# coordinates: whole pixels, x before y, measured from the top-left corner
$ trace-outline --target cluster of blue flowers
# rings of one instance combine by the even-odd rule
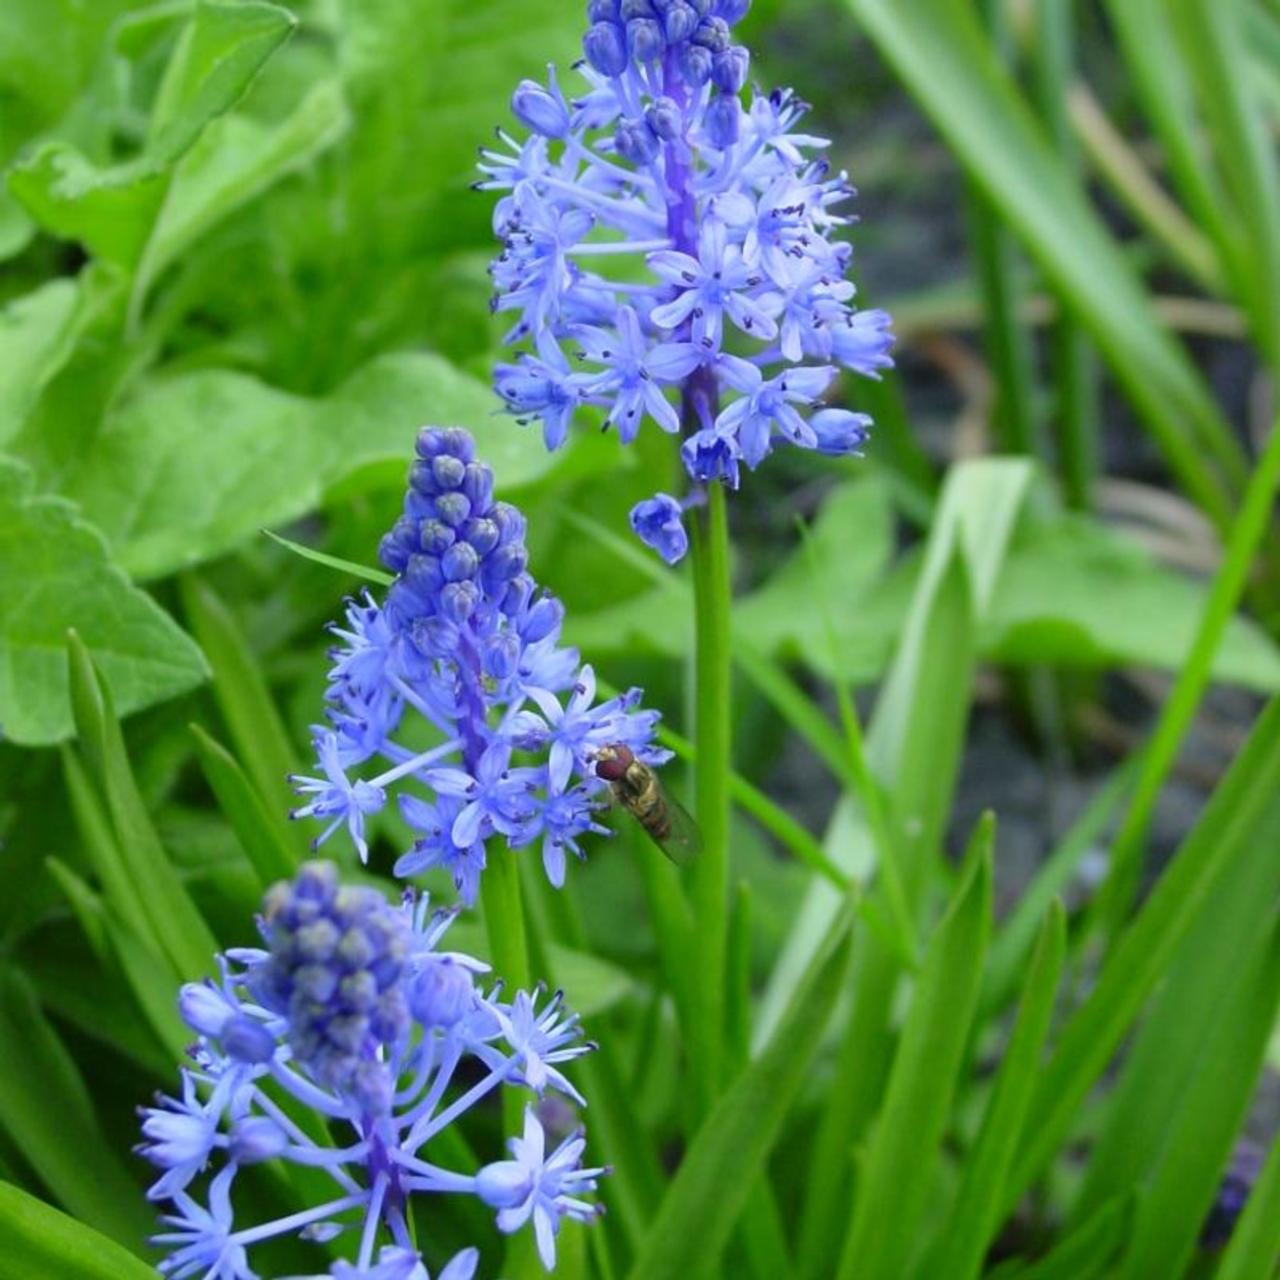
[[[345,825],[363,859],[367,856],[365,820],[385,805],[389,789],[396,788],[403,817],[422,836],[396,864],[396,875],[413,876],[434,865],[449,869],[464,903],[473,903],[492,836],[515,849],[539,842],[546,874],[557,887],[564,881],[566,851],[582,857],[579,839],[589,832],[608,834],[595,818],[609,788],[595,772],[595,755],[604,745],[625,744],[640,760],[659,764],[670,755],[653,744],[657,713],[638,710],[639,690],[597,703],[594,671],[559,642],[564,608],[528,574],[524,518],[514,506],[493,500],[493,472],[475,457],[474,440],[462,429],[427,428],[420,432],[403,515],[381,544],[381,561],[398,576],[381,606],[368,597],[351,605],[335,653],[328,696],[330,722],[314,731],[321,777],[295,780],[308,800],[294,815],[327,820],[318,843]],[[426,794],[406,789],[415,782]]]
[[[492,267],[496,310],[516,315],[506,341],[522,349],[514,363],[498,366],[495,388],[521,420],[541,420],[547,447],[557,448],[579,406],[602,406],[623,442],[632,440],[646,417],[667,433],[685,432],[682,459],[695,488],[686,503],[662,493],[634,508],[631,521],[639,536],[672,563],[687,550],[682,511],[710,481],[737,487],[741,462],[755,469],[779,440],[833,455],[857,451],[871,423],[865,414],[818,406],[841,366],[871,377],[890,364],[890,317],[880,310],[856,310],[847,273],[852,247],[829,236],[851,219],[839,210],[854,194],[843,173],[833,175],[821,154],[828,142],[797,130],[807,108],[788,91],[754,92],[747,108],[741,103],[751,60],[731,36],[750,0],[589,0],[582,97],[568,100],[550,67],[547,85],[525,80],[513,95],[512,110],[531,135],[522,142],[500,131],[503,148],[483,152],[479,188],[503,191],[493,221],[505,248]]]
[[[544,1129],[532,1104],[525,1113],[523,1133],[510,1140],[510,1156],[467,1174],[443,1168],[423,1157],[423,1147],[466,1112],[505,1086],[523,1087],[538,1099],[550,1089],[582,1102],[558,1066],[586,1052],[576,1017],[566,1012],[559,997],[519,991],[510,1002],[480,985],[486,966],[466,955],[436,949],[453,916],[430,912],[425,898],[393,907],[374,889],[340,886],[334,864],[314,862],[268,893],[261,918],[264,949],[239,949],[219,958],[221,979],[183,988],[181,1014],[198,1036],[178,1097],[165,1097],[143,1112],[141,1153],[164,1171],[148,1195],[172,1206],[157,1242],[170,1251],[158,1268],[165,1277],[256,1280],[249,1258],[255,1245],[288,1235],[320,1246],[352,1232],[355,1262],[339,1261],[323,1274],[337,1280],[428,1280],[427,1269],[409,1234],[410,1200],[416,1195],[469,1194],[496,1211],[497,1227],[510,1234],[531,1222],[543,1264],[553,1268],[561,1219],[589,1220],[600,1208],[584,1198],[604,1170],[580,1167],[585,1140],[575,1132],[548,1153]],[[241,1170],[274,1158],[325,1172],[335,1188],[332,1200],[277,1220],[237,1226],[231,1193]],[[444,1267],[437,1280],[471,1280],[478,1257],[467,1249]],[[294,1118],[300,1108],[323,1119],[307,1127]]]

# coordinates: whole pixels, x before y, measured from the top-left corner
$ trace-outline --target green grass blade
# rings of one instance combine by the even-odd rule
[[[144,936],[153,939],[183,977],[192,979],[210,970],[217,945],[206,923],[187,892],[161,844],[132,775],[120,726],[112,709],[110,695],[87,650],[74,632],[68,638],[69,669],[77,728],[96,776],[94,780],[109,817],[115,847],[149,929]]]
[[[1090,342],[1075,320],[1064,315],[1055,324],[1053,334],[1056,433],[1062,483],[1068,506],[1083,510],[1091,509],[1100,453],[1096,363]],[[1041,115],[1056,146],[1078,180],[1082,174],[1067,104],[1074,71],[1074,6],[1071,0],[1035,0],[1032,60],[1037,100]]]
[[[749,1058],[752,1015],[751,982],[752,901],[750,882],[743,880],[737,884],[729,923],[728,948],[728,976],[726,1030],[730,1078],[745,1066]]]
[[[882,1107],[859,1178],[853,1221],[837,1273],[840,1280],[902,1280],[915,1246],[926,1201],[936,1175],[940,1144],[950,1110],[974,1012],[991,921],[993,819],[988,815],[981,821],[972,842],[966,873],[947,913],[930,942],[906,1019]]]
[[[62,746],[60,755],[71,811],[81,839],[82,848],[106,898],[140,938],[145,939],[160,950],[117,846],[109,819],[79,756],[70,747]]]
[[[1146,751],[1129,809],[1113,843],[1109,874],[1097,901],[1097,920],[1114,928],[1129,907],[1139,882],[1147,828],[1165,778],[1171,769],[1209,683],[1214,655],[1243,595],[1257,551],[1272,522],[1273,503],[1280,484],[1280,422],[1275,423],[1262,456],[1249,479],[1240,508],[1233,521],[1222,562],[1214,578],[1192,646],[1165,703]]]
[[[1249,6],[1239,0],[1178,0],[1169,7],[1173,26],[1197,91],[1197,99],[1210,134],[1210,151],[1222,172],[1222,186],[1231,204],[1232,235],[1239,226],[1237,286],[1242,304],[1251,317],[1254,335],[1273,371],[1280,370],[1280,198],[1273,138],[1253,76],[1241,73],[1249,60],[1246,17]]]
[[[785,1231],[779,1207],[767,1180],[763,1177],[755,1181],[737,1231],[752,1275],[758,1280],[791,1280],[792,1268]]]
[[[46,859],[47,869],[69,901],[81,927],[89,941],[97,971],[93,990],[86,990],[78,978],[79,970],[70,968],[77,958],[73,952],[69,965],[51,965],[44,971],[39,958],[26,951],[22,953],[23,968],[35,985],[42,1004],[52,1013],[87,1033],[104,1040],[151,1074],[168,1075],[174,1062],[184,1057],[192,1035],[177,1016],[173,987],[166,987],[165,1023],[177,1034],[164,1041],[148,1021],[129,1017],[136,1010],[122,1008],[115,1001],[141,1003],[118,959],[115,936],[120,927],[118,919],[85,881],[56,857]],[[152,953],[150,957],[152,975],[168,973],[167,966]],[[65,947],[60,945],[54,950],[58,961],[63,959]],[[111,1002],[109,1014],[103,1007],[108,998]],[[109,984],[114,990],[104,993],[104,984]],[[118,997],[114,989],[119,984],[123,988]]]
[[[1016,1280],[1095,1280],[1116,1254],[1127,1236],[1132,1213],[1132,1197],[1122,1197],[1106,1204],[1083,1225],[1068,1235],[1043,1258],[1029,1268],[1016,1272]]]
[[[1130,80],[1153,126],[1171,177],[1193,219],[1220,247],[1225,238],[1221,197],[1211,170],[1205,165],[1200,130],[1189,75],[1180,53],[1166,0],[1109,0],[1106,7]]]
[[[201,728],[193,723],[190,727],[202,769],[223,813],[235,832],[258,877],[261,886],[265,888],[279,880],[292,878],[298,865],[284,819],[265,805],[260,795],[232,755]]]
[[[1216,1275],[1216,1280],[1271,1280],[1280,1261],[1280,1137],[1272,1141],[1271,1150],[1261,1175],[1250,1195]]]
[[[1058,159],[1026,105],[1000,67],[974,18],[972,7],[947,0],[918,0],[906,6],[889,0],[847,0],[851,8],[957,154],[968,173],[998,209],[1079,321],[1087,327],[1144,421],[1182,487],[1223,528],[1231,519],[1233,490],[1247,472],[1243,455],[1194,366],[1158,319],[1144,290],[1072,175]],[[1207,464],[1206,449],[1222,469],[1218,474]]]
[[[992,597],[1016,519],[1029,489],[1034,469],[1026,460],[1000,459],[959,464],[947,478],[898,651],[880,693],[867,737],[867,763],[889,799],[892,844],[900,855],[904,884],[913,902],[940,843],[958,772],[973,678],[976,629]],[[826,1280],[845,1230],[852,1151],[861,1140],[878,1103],[892,1048],[891,1003],[903,962],[890,948],[864,934],[857,948],[853,1010],[838,1056],[838,1075],[822,1113],[812,1161],[813,1177],[802,1208],[799,1252],[800,1274],[807,1280]],[[765,1023],[811,948],[815,929],[820,931],[839,901],[826,885],[813,886],[766,990],[763,1008]],[[875,865],[872,832],[848,799],[838,808],[829,839],[838,841],[844,870]]]
[[[1219,1082],[1214,1095],[1222,1099],[1234,1063],[1221,1057],[1224,1034],[1210,1032],[1241,977],[1265,943],[1280,895],[1280,857],[1240,857],[1227,868],[1179,948],[1144,1019],[1141,1029],[1126,1053],[1123,1075],[1107,1101],[1105,1122],[1093,1150],[1088,1173],[1078,1201],[1077,1214],[1091,1212],[1105,1201],[1147,1179],[1162,1161],[1175,1127],[1170,1118],[1183,1116],[1191,1106],[1196,1082],[1206,1071]],[[1280,848],[1280,807],[1277,803],[1266,814],[1252,837],[1257,850]],[[1149,1206],[1144,1202],[1138,1218],[1143,1219]]]
[[[0,1251],[0,1280],[154,1280],[156,1270],[106,1236],[8,1183],[0,1183],[0,1236],[5,1246]]]
[[[139,1186],[132,1180],[97,1121],[93,1100],[76,1064],[43,1014],[26,978],[10,966],[0,973],[0,1123],[43,1182],[73,1215],[132,1249],[140,1246],[153,1223]]]
[[[630,1273],[630,1280],[687,1280],[690,1274],[715,1266],[754,1184],[743,1172],[762,1168],[808,1070],[834,1006],[848,964],[850,926],[846,915],[828,936],[769,1044],[727,1089],[699,1131],[667,1191],[639,1257]]]
[[[999,1226],[1001,1191],[1016,1151],[1047,1038],[1065,953],[1066,935],[1065,913],[1060,903],[1054,902],[1046,915],[1027,969],[1019,1011],[977,1142],[964,1161],[961,1185],[926,1268],[919,1273],[922,1280],[969,1280],[979,1274],[984,1256]]]
[[[838,641],[813,537],[802,522],[800,528],[810,575],[813,597],[817,602],[834,674],[833,681],[848,758],[847,785],[863,811],[874,848],[891,917],[893,944],[914,968],[917,962],[918,942],[905,884],[902,851],[896,846],[883,789],[868,764],[865,738],[850,683],[840,672]]]
[[[1169,261],[1207,293],[1217,296],[1225,292],[1226,283],[1215,245],[1186,214],[1151,173],[1136,146],[1113,124],[1096,98],[1083,83],[1077,82],[1069,90],[1068,103],[1073,125],[1093,167],[1148,235],[1162,246]]]
[[[1280,923],[1275,923],[1226,989],[1221,989],[1219,1014],[1196,1027],[1205,1050],[1170,1119],[1170,1133],[1160,1162],[1140,1203],[1121,1278],[1131,1280],[1182,1275],[1195,1249],[1198,1233],[1218,1191],[1221,1174],[1245,1118],[1258,1081],[1267,1044],[1280,1004]]]
[[[1028,455],[1047,459],[1037,400],[1036,371],[1029,334],[1019,317],[1024,292],[1019,249],[996,209],[979,188],[970,183],[966,192],[970,247],[983,306],[984,341],[994,384],[992,422],[999,452]],[[1013,44],[1007,7],[1002,0],[979,0],[978,10],[997,56],[1003,64],[1012,66]]]
[[[1136,756],[1113,771],[1051,854],[1041,865],[1033,878],[999,928],[991,948],[980,1006],[984,1014],[991,1014],[1003,1008],[1021,980],[1025,963],[1045,914],[1055,898],[1064,893],[1077,873],[1082,861],[1097,845],[1136,776],[1138,761]]]
[[[192,574],[182,579],[182,594],[188,622],[212,669],[214,693],[236,754],[268,807],[286,813],[296,801],[287,780],[298,768],[298,757],[257,662],[233,614],[215,592],[202,578]],[[299,829],[293,838],[300,854],[304,851],[306,837]]]
[[[1041,1074],[1028,1129],[1006,1197],[1006,1209],[1016,1201],[1059,1149],[1083,1102],[1219,883],[1236,861],[1256,855],[1258,828],[1269,820],[1280,798],[1280,700],[1275,700],[1261,714],[1247,742],[1141,910],[1114,947],[1089,998],[1063,1030],[1051,1060]]]
[[[302,558],[329,568],[362,581],[377,585],[390,586],[395,580],[395,576],[379,569],[363,565],[324,553],[286,538],[268,529],[263,529],[263,533],[279,545]]]

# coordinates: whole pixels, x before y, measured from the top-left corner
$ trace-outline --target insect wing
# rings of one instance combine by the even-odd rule
[[[700,830],[694,818],[679,802],[664,792],[664,796],[667,812],[667,829],[662,838],[655,840],[661,850],[672,862],[681,867],[688,866],[702,850],[702,838]]]

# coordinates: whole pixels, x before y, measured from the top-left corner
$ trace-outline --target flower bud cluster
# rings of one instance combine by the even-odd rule
[[[591,1049],[559,997],[519,991],[509,1003],[479,984],[488,967],[466,955],[436,949],[452,918],[408,894],[400,907],[391,906],[373,889],[340,887],[332,864],[311,863],[266,895],[261,922],[265,949],[239,949],[219,958],[221,981],[187,985],[178,1002],[183,1017],[198,1037],[178,1097],[162,1097],[142,1112],[142,1154],[163,1172],[148,1196],[171,1205],[155,1242],[168,1251],[158,1268],[164,1276],[256,1280],[254,1246],[283,1235],[321,1244],[349,1231],[359,1241],[357,1261],[333,1264],[332,1280],[429,1280],[409,1227],[412,1198],[423,1195],[470,1194],[494,1211],[498,1229],[510,1233],[532,1223],[545,1267],[554,1266],[556,1236],[564,1217],[589,1220],[599,1209],[585,1199],[603,1170],[582,1167],[583,1136],[574,1131],[548,1154],[543,1126],[533,1105],[526,1110],[523,1132],[510,1141],[511,1155],[467,1174],[436,1165],[422,1153],[429,1143],[473,1107],[505,1087],[525,1088],[536,1100],[549,1091],[582,1101],[559,1067]],[[321,1171],[333,1185],[331,1199],[274,1221],[238,1222],[231,1192],[243,1168],[275,1159]],[[440,1272],[439,1280],[472,1280],[476,1251],[464,1250]],[[255,1198],[242,1194],[240,1209],[251,1208]],[[299,1119],[311,1111],[321,1124]]]
[[[338,885],[337,869],[331,862],[308,863],[293,882],[276,884],[264,902],[263,921],[269,956],[253,970],[253,991],[265,1008],[285,1018],[294,1061],[305,1064],[315,1078],[328,1086],[359,1094],[373,1107],[381,1106],[393,1085],[382,1050],[406,1034],[410,1015],[401,979],[409,948],[409,927],[404,913],[389,907],[380,893],[371,888]]]
[[[516,317],[506,339],[519,353],[496,371],[495,389],[521,421],[540,420],[548,448],[558,447],[579,407],[599,406],[625,443],[647,418],[669,433],[683,432],[682,459],[693,484],[739,484],[741,463],[755,469],[781,441],[832,455],[857,451],[871,426],[865,414],[819,406],[841,367],[872,377],[891,364],[888,314],[854,308],[849,244],[831,236],[851,220],[840,209],[854,194],[843,173],[833,174],[821,154],[829,143],[796,128],[808,109],[788,91],[754,93],[743,107],[751,57],[732,35],[750,0],[589,0],[582,96],[566,99],[551,68],[546,86],[527,79],[514,92],[511,110],[531,134],[523,143],[500,130],[503,147],[482,153],[480,188],[501,191],[493,222],[504,249],[492,267],[495,310]],[[669,561],[684,554],[680,501],[660,494],[633,512],[632,527]]]
[[[345,824],[362,858],[367,857],[366,819],[381,809],[394,789],[406,822],[422,835],[396,864],[396,874],[409,877],[436,865],[449,869],[464,903],[474,902],[490,839],[497,838],[516,850],[539,842],[545,871],[554,885],[562,885],[567,852],[582,857],[581,836],[607,832],[595,819],[608,790],[593,768],[599,748],[620,743],[649,764],[669,757],[652,742],[658,715],[638,709],[640,690],[597,702],[594,671],[559,642],[564,610],[557,598],[541,591],[527,569],[524,516],[512,505],[494,500],[492,471],[475,457],[474,441],[463,429],[425,428],[419,435],[403,514],[381,544],[381,562],[397,576],[381,606],[368,597],[351,605],[339,636],[328,694],[330,722],[314,732],[321,777],[294,780],[308,800],[294,816],[324,818],[328,824],[317,843]]]

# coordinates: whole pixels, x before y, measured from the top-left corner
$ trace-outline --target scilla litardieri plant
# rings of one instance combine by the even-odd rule
[[[296,780],[308,800],[294,815],[326,820],[318,844],[344,825],[363,859],[367,854],[364,822],[396,792],[405,821],[422,835],[394,866],[406,878],[438,865],[450,871],[463,902],[471,905],[482,887],[486,894],[486,920],[503,977],[527,982],[511,851],[538,844],[547,876],[556,887],[563,883],[567,852],[582,856],[581,837],[608,832],[596,818],[609,790],[593,767],[598,748],[621,742],[650,764],[669,756],[653,742],[657,713],[638,709],[640,690],[597,702],[595,674],[574,649],[560,644],[563,606],[528,574],[524,516],[513,506],[493,499],[493,471],[475,456],[475,441],[461,428],[424,428],[419,434],[403,514],[383,540],[379,558],[397,576],[380,605],[367,595],[349,606],[345,626],[338,626],[328,696],[328,723],[316,727],[314,742],[323,777]]]
[[[544,1266],[553,1268],[561,1219],[590,1220],[599,1208],[585,1199],[604,1170],[580,1167],[585,1141],[576,1131],[551,1150],[534,1104],[523,1110],[523,1131],[509,1141],[510,1158],[486,1164],[473,1174],[451,1171],[424,1157],[424,1148],[469,1110],[499,1090],[520,1088],[536,1100],[549,1090],[583,1101],[558,1066],[587,1052],[576,1018],[554,997],[519,990],[508,1002],[500,985],[484,990],[486,964],[437,946],[453,917],[409,893],[394,907],[375,889],[341,885],[334,864],[314,861],[267,893],[259,923],[265,947],[236,949],[219,958],[220,980],[188,985],[179,998],[182,1017],[197,1035],[180,1093],[143,1112],[141,1153],[164,1171],[148,1195],[171,1206],[155,1242],[169,1251],[158,1267],[164,1276],[255,1280],[254,1247],[286,1235],[321,1244],[350,1231],[357,1238],[355,1262],[339,1261],[323,1274],[338,1280],[429,1280],[411,1229],[414,1200],[442,1195],[471,1195],[496,1212],[498,1229],[510,1233],[531,1225]],[[249,1195],[232,1196],[241,1171],[270,1160],[321,1170],[333,1183],[333,1198],[273,1221],[245,1222]],[[447,1264],[436,1280],[471,1280],[479,1256],[470,1248]],[[299,1122],[309,1112],[319,1123]]]
[[[721,1059],[731,770],[730,583],[725,490],[738,488],[742,464],[755,469],[780,441],[824,454],[854,454],[872,425],[865,414],[820,405],[841,366],[872,377],[891,364],[890,316],[879,310],[857,310],[848,271],[853,249],[833,234],[849,223],[850,184],[822,158],[828,141],[798,130],[807,108],[790,90],[753,91],[744,110],[751,56],[732,37],[751,0],[588,0],[581,72],[586,92],[567,99],[551,66],[547,85],[525,79],[512,94],[512,113],[532,132],[523,143],[499,130],[503,148],[482,152],[480,189],[502,191],[493,219],[504,248],[492,267],[495,310],[516,315],[506,339],[520,354],[496,370],[495,389],[519,419],[541,421],[547,447],[559,447],[578,408],[598,405],[624,442],[633,439],[645,418],[681,439],[680,454],[690,485],[684,498],[660,492],[631,509],[631,528],[670,564],[694,547],[696,802],[705,851],[691,878],[698,924],[691,1053],[702,1109],[715,1097]]]

